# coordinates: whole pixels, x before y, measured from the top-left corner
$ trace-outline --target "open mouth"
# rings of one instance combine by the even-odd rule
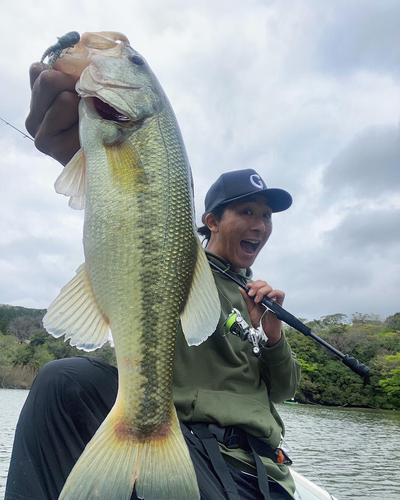
[[[254,254],[257,250],[260,245],[260,243],[259,241],[251,240],[242,240],[240,243],[241,248],[247,253],[250,254]]]
[[[129,117],[120,113],[113,107],[97,98],[93,98],[94,106],[96,111],[100,117],[106,120],[118,122],[122,123],[123,122],[127,122],[131,121]]]

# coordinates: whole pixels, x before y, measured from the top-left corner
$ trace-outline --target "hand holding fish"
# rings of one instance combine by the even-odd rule
[[[54,70],[49,71],[46,64],[34,63],[30,68],[30,83],[32,91],[31,108],[25,124],[28,131],[35,139],[35,144],[38,150],[51,156],[64,165],[69,161],[80,148],[78,128],[78,106],[80,99],[74,88],[79,77]]]
[[[273,314],[265,314],[265,308],[261,305],[259,303],[264,296],[266,296],[281,306],[282,306],[285,297],[285,293],[280,290],[275,290],[265,281],[258,280],[248,284],[247,286],[250,290],[249,297],[243,289],[239,288],[247,307],[254,328],[258,327],[262,317],[262,326],[264,331],[268,338],[268,347],[272,347],[280,341],[281,337],[281,321]]]

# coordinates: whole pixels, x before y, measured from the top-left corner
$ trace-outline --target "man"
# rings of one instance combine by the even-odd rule
[[[222,313],[216,332],[198,347],[188,347],[179,328],[177,335],[173,385],[174,401],[198,479],[202,500],[292,499],[294,486],[283,455],[278,448],[284,426],[272,403],[293,397],[299,380],[300,369],[281,330],[281,323],[273,314],[267,313],[259,303],[264,295],[282,305],[285,293],[260,280],[252,282],[250,268],[272,232],[271,214],[289,208],[292,200],[288,192],[278,189],[268,189],[259,175],[252,170],[225,173],[211,186],[205,201],[204,226],[198,231],[206,237],[208,259],[214,264],[213,271],[220,297]],[[57,498],[70,471],[90,439],[112,407],[117,393],[117,370],[95,358],[83,357],[52,362],[44,367],[35,381],[21,415],[17,428],[5,499],[9,500]],[[66,164],[80,145],[77,136],[77,97],[74,92],[74,79],[54,71],[43,71],[34,65],[31,69],[32,101],[27,127],[39,148]],[[268,339],[258,359],[253,353],[251,344],[230,334],[225,323],[233,308],[239,310],[245,321],[256,328],[260,327]],[[221,270],[250,287],[249,296],[224,274]]]

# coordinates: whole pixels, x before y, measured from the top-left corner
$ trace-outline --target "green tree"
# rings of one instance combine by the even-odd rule
[[[347,316],[348,315],[341,313],[332,314],[332,315],[322,316],[320,319],[323,325],[327,326],[328,325],[342,325],[349,324],[349,320]]]
[[[400,311],[382,322],[379,316],[373,314],[355,313],[350,318],[342,313],[327,315],[306,323],[312,331],[340,351],[355,357],[372,368],[369,384],[364,385],[363,380],[342,364],[339,358],[315,341],[292,328],[285,326],[284,330],[293,351],[302,365],[302,376],[296,398],[299,402],[333,405],[367,406],[400,409]],[[6,384],[10,387],[29,387],[37,371],[46,363],[52,360],[75,356],[94,356],[116,366],[115,351],[108,344],[90,353],[78,350],[62,338],[55,339],[42,328],[42,319],[45,311],[12,306],[0,305],[0,384]]]
[[[33,350],[33,354],[29,362],[29,365],[37,369],[39,369],[47,363],[56,359],[49,351],[46,345],[47,344],[40,346]]]
[[[385,322],[385,326],[388,330],[395,331],[400,331],[400,312],[398,312],[393,315],[388,317]]]
[[[383,389],[387,399],[388,407],[396,408],[400,408],[400,353],[394,355],[390,355],[385,357],[385,363],[382,370],[382,375],[387,378],[379,379],[379,384]]]
[[[357,313],[355,313],[351,315],[352,323],[355,324],[361,323],[366,324],[370,324],[379,325],[383,324],[383,321],[381,316],[376,314],[370,314],[355,312]]]
[[[42,319],[47,310],[43,309],[33,309],[16,306],[4,305],[0,305],[0,332],[6,335],[11,320],[19,316],[29,315],[33,317],[37,320],[38,327],[42,327]]]
[[[3,387],[3,382],[5,378],[10,372],[14,361],[17,344],[16,339],[9,335],[4,335],[0,333],[0,386]]]
[[[37,320],[33,317],[29,315],[23,315],[15,318],[11,320],[9,324],[7,333],[15,337],[19,343],[22,343],[30,338],[34,331],[38,329]]]

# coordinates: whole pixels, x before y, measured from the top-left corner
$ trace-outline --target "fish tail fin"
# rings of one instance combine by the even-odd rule
[[[156,435],[146,440],[133,440],[132,433],[115,430],[124,428],[117,414],[112,410],[85,449],[69,476],[60,495],[59,500],[85,500],[89,499],[114,500],[130,500],[135,485],[138,498],[149,500],[199,500],[200,496],[195,473],[188,449],[183,437],[175,411],[172,423]]]
[[[174,418],[175,420],[171,426],[169,436],[166,438],[148,442],[142,449],[141,463],[136,484],[136,493],[139,498],[154,500],[200,500],[200,495],[196,476],[190,456],[189,451],[182,434],[179,424],[178,419]]]

